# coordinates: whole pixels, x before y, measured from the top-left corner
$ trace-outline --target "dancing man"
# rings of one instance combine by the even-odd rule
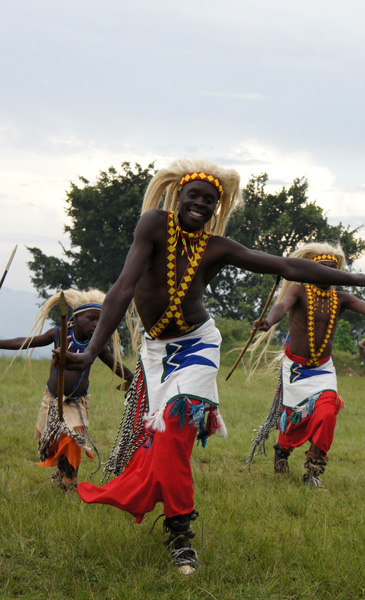
[[[268,418],[253,443],[250,456],[247,462],[249,465],[254,455],[263,451],[265,442],[271,430],[279,425],[279,436],[275,444],[274,471],[278,473],[287,472],[289,468],[288,458],[293,449],[309,441],[311,447],[306,451],[305,470],[302,480],[314,487],[324,488],[321,478],[328,460],[328,452],[332,444],[338,411],[345,405],[337,391],[337,380],[335,368],[331,359],[333,341],[339,318],[346,309],[365,315],[365,302],[346,292],[338,291],[327,284],[301,284],[285,281],[276,303],[257,329],[270,334],[261,336],[253,347],[253,351],[266,339],[266,349],[277,324],[289,313],[289,341],[286,345],[276,393]],[[303,246],[292,253],[291,257],[297,257],[338,270],[343,270],[345,266],[345,257],[341,247],[323,243],[310,243]]]
[[[226,266],[231,265],[255,272],[278,274],[290,280],[342,284],[365,285],[365,276],[333,270],[310,261],[277,257],[247,248],[223,235],[228,218],[240,201],[239,176],[236,171],[223,169],[203,160],[181,160],[158,172],[150,182],[145,195],[141,217],[136,227],[135,238],[120,276],[106,296],[99,322],[87,351],[80,357],[69,356],[68,368],[84,369],[90,366],[108,337],[124,316],[130,303],[134,300],[145,330],[139,361],[127,401],[127,408],[121,428],[120,442],[115,445],[106,467],[117,477],[100,488],[85,482],[79,484],[77,491],[84,502],[109,504],[131,513],[139,523],[158,501],[164,504],[165,528],[170,534],[168,542],[175,563],[183,573],[193,573],[197,558],[191,544],[190,521],[197,516],[194,503],[190,457],[197,431],[202,442],[213,431],[224,433],[224,426],[219,413],[216,377],[219,366],[220,334],[201,302],[206,285]],[[204,410],[208,417],[204,425]]]

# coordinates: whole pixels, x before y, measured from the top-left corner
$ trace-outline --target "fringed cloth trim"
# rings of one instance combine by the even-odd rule
[[[219,409],[209,404],[207,409],[203,401],[195,404],[186,396],[174,400],[174,405],[169,414],[169,418],[170,418],[178,414],[180,427],[184,427],[186,415],[189,418],[188,423],[193,424],[198,431],[197,440],[197,444],[202,443],[203,448],[206,448],[208,437],[216,433],[221,437],[225,438],[227,434],[227,430],[223,420],[219,412]],[[205,419],[206,413],[207,415],[207,419]]]
[[[51,456],[54,449],[54,441],[58,442],[63,433],[74,440],[76,444],[84,450],[87,456],[93,460],[95,458],[87,445],[87,439],[98,457],[98,468],[92,474],[98,472],[101,467],[101,458],[98,450],[91,438],[83,418],[81,408],[77,399],[72,400],[76,405],[82,426],[75,426],[72,431],[64,420],[60,422],[58,415],[58,410],[56,406],[53,402],[49,403],[46,428],[40,436],[38,442],[38,453],[41,462],[45,462]]]
[[[50,452],[54,442],[59,440],[62,433],[73,439],[77,445],[86,450],[86,438],[78,432],[73,431],[66,425],[65,421],[60,421],[58,415],[58,410],[54,404],[50,404],[49,408],[46,428],[39,438],[38,445],[38,452],[41,462],[43,462],[50,457]]]
[[[284,434],[288,434],[290,430],[294,425],[298,425],[302,420],[309,416],[313,415],[316,403],[318,399],[325,390],[324,390],[317,393],[310,397],[304,405],[293,410],[286,408],[283,412],[280,419],[279,426],[280,431]]]
[[[298,407],[294,410],[292,410],[285,408],[281,415],[278,428],[284,435],[288,435],[293,427],[300,424],[303,419],[313,415],[316,403],[320,396],[327,391],[332,392],[334,390],[322,390],[322,391],[310,397],[306,403],[302,407]],[[338,411],[345,407],[344,401],[338,393],[336,393],[336,406]]]
[[[249,470],[250,470],[251,463],[254,457],[260,454],[264,454],[266,457],[265,444],[272,430],[277,429],[279,424],[282,413],[281,395],[282,389],[282,375],[280,370],[278,382],[273,401],[268,415],[264,424],[260,426],[258,430],[254,430],[258,434],[252,441],[250,454],[245,463]]]
[[[104,467],[101,483],[107,483],[113,474],[115,478],[120,475],[130,462],[134,454],[142,445],[147,449],[152,444],[154,432],[160,430],[156,428],[154,430],[150,428],[146,432],[146,414],[148,406],[148,402],[142,366],[140,361],[138,361],[133,381],[126,396],[125,407],[112,450]],[[226,427],[220,414],[218,408],[208,405],[207,412],[203,402],[192,401],[186,396],[175,399],[168,418],[178,415],[180,427],[184,427],[185,417],[189,418],[188,423],[193,425],[199,430],[197,440],[205,447],[209,436],[216,433],[222,437],[226,437],[227,433]],[[205,424],[205,415],[206,411],[208,415]],[[163,411],[159,411],[163,416]]]

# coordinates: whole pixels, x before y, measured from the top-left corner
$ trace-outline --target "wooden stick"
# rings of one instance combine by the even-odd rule
[[[0,290],[2,286],[6,276],[9,270],[14,257],[15,253],[17,249],[18,245],[15,245],[15,246],[12,252],[9,260],[6,267],[4,272],[0,281]]]
[[[250,336],[240,354],[230,372],[226,378],[226,382],[228,380],[236,368],[238,364],[243,357],[252,341],[253,338],[264,317],[267,310],[269,306],[275,292],[279,284],[281,277],[278,275],[276,281],[272,289],[265,305],[259,318],[257,322],[256,328],[252,331]]]
[[[59,306],[61,318],[60,343],[59,365],[58,370],[58,416],[60,421],[63,421],[63,407],[64,385],[64,374],[66,358],[67,340],[67,306],[64,294],[65,293],[61,292],[59,302]]]

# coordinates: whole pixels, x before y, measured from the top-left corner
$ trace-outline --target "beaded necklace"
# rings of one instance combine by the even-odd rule
[[[200,260],[202,256],[201,251],[203,246],[205,251],[207,240],[211,235],[204,231],[205,230],[193,233],[182,230],[178,219],[175,212],[171,212],[171,217],[173,222],[174,232],[170,226],[168,232],[168,239],[170,234],[170,238],[167,243],[168,245],[167,251],[169,255],[169,242],[171,251],[173,246],[175,250],[176,248],[180,237],[183,245],[182,256],[185,252],[190,263],[195,263],[196,260]],[[188,242],[190,248],[191,256],[189,255]]]
[[[86,340],[87,341],[82,342],[77,339],[74,332],[74,327],[75,325],[73,321],[69,321],[67,329],[67,351],[68,351],[74,354],[83,353],[87,348],[91,341],[91,337]],[[56,332],[57,348],[59,345],[59,337],[60,327],[56,326]]]
[[[167,287],[169,299],[169,305],[162,316],[149,332],[150,336],[156,338],[163,332],[169,323],[174,319],[180,331],[184,333],[192,329],[185,321],[181,309],[181,305],[193,280],[205,250],[211,234],[204,231],[193,233],[183,231],[177,219],[174,218],[174,212],[170,211],[168,215],[167,246]],[[186,253],[189,262],[178,286],[176,280],[176,250],[179,239],[181,239],[183,246],[182,254]],[[191,250],[189,255],[188,242]]]
[[[321,290],[310,284],[305,284],[308,304],[308,315],[307,319],[308,325],[308,340],[311,359],[307,364],[307,366],[319,366],[319,360],[325,349],[332,333],[336,317],[338,305],[338,298],[336,290],[332,288],[329,290]],[[328,297],[328,303],[327,310],[330,314],[328,325],[323,341],[318,351],[316,351],[315,344],[315,322],[314,313],[318,306],[320,298],[322,302],[321,312],[324,312],[324,299]]]

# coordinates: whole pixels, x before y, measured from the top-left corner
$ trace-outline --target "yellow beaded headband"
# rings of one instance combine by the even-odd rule
[[[219,200],[222,196],[223,192],[223,187],[221,183],[218,178],[210,174],[203,172],[192,172],[194,173],[189,173],[183,176],[180,181],[180,186],[182,186],[197,179],[208,182],[215,186],[219,193]]]
[[[339,262],[336,256],[331,254],[321,254],[323,255],[318,255],[310,259],[314,262],[325,261],[330,261],[334,262],[338,264]]]

